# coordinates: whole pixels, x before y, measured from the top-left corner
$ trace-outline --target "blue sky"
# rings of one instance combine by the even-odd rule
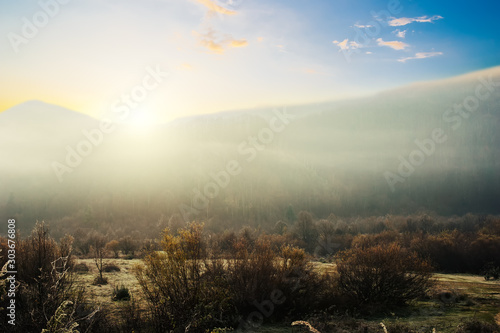
[[[266,106],[279,106],[347,98],[364,95],[418,81],[438,79],[499,65],[500,56],[498,16],[500,5],[493,1],[448,1],[264,0],[83,0],[0,1],[0,111],[33,98],[56,104],[97,117],[107,114],[116,100],[142,82],[147,68],[160,68],[170,75],[155,90],[150,92],[138,109],[150,121],[166,121],[179,117],[228,110]],[[35,17],[42,21],[33,36],[24,36],[26,21],[34,24]],[[56,13],[48,14],[40,3],[51,4]]]

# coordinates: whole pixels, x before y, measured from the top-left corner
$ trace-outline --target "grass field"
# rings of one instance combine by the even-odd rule
[[[458,325],[467,318],[472,318],[500,324],[500,281],[485,281],[482,276],[459,274],[435,274],[436,284],[429,299],[421,301],[399,311],[375,317],[363,318],[357,318],[356,322],[371,327],[379,326],[380,321],[388,325],[399,323],[408,325],[419,332],[432,332],[433,327],[438,332],[455,332]],[[125,285],[143,309],[145,304],[139,287],[133,273],[134,265],[141,264],[141,260],[137,259],[128,260],[124,259],[105,259],[105,264],[115,264],[120,268],[120,272],[103,273],[108,280],[108,284],[100,286],[91,284],[98,273],[97,269],[92,259],[80,259],[76,263],[84,263],[90,268],[89,272],[77,273],[77,281],[85,287],[86,293],[95,305],[109,308],[111,314],[117,316],[122,309],[123,302],[112,301],[113,290],[115,286]],[[300,328],[288,326],[267,324],[257,329],[256,332],[268,333],[303,332]],[[334,265],[316,262],[312,262],[317,269],[322,271],[334,269]],[[306,320],[310,318],[291,318],[290,322],[297,320]],[[353,321],[345,318],[340,320]],[[384,331],[380,327],[380,332]]]

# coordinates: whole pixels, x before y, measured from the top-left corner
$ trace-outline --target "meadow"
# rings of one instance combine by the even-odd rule
[[[250,227],[217,232],[197,221],[177,226],[173,222],[153,240],[99,233],[92,229],[67,234],[58,241],[51,237],[48,225],[38,221],[29,236],[17,238],[16,247],[17,280],[16,295],[16,319],[20,325],[12,332],[76,333],[81,332],[175,332],[216,333],[236,331],[241,332],[305,332],[308,324],[319,332],[367,333],[384,331],[383,323],[388,333],[444,332],[455,333],[492,333],[500,331],[500,218],[493,216],[466,216],[452,219],[427,216],[394,216],[360,219],[353,223],[347,223],[334,216],[319,220],[303,210],[293,223],[278,222],[271,230],[254,229]],[[0,287],[0,312],[6,311],[9,296]],[[8,239],[0,237],[1,253],[9,253]],[[1,274],[0,283],[7,285],[6,274]],[[8,263],[4,255],[0,264]]]
[[[436,273],[432,275],[436,283],[434,287],[430,290],[428,299],[417,301],[400,310],[381,315],[354,318],[345,316],[338,316],[336,323],[326,316],[319,314],[304,318],[290,318],[288,323],[273,323],[272,318],[261,326],[255,329],[257,333],[266,333],[306,332],[307,330],[289,325],[295,320],[306,320],[316,327],[322,327],[335,328],[335,331],[344,332],[350,328],[354,331],[369,329],[370,332],[383,331],[379,323],[383,322],[389,329],[390,333],[405,326],[417,332],[432,332],[433,327],[438,332],[450,333],[456,332],[458,327],[468,321],[472,322],[476,320],[491,322],[496,321],[500,326],[500,281],[486,281],[483,276],[468,274],[448,274]],[[129,301],[113,301],[113,289],[122,285],[128,288],[132,296],[138,303],[140,308],[145,311],[144,297],[133,272],[134,266],[143,264],[140,259],[131,259],[117,258],[104,260],[105,265],[111,264],[120,267],[120,272],[103,273],[108,280],[108,285],[94,285],[93,281],[98,272],[93,259],[76,259],[77,264],[83,263],[89,268],[88,272],[77,272],[77,280],[85,289],[87,294],[94,305],[109,309],[109,313],[113,319],[118,321],[127,316],[128,308],[124,307]],[[336,265],[329,263],[312,261],[314,267],[318,272],[332,271]],[[321,318],[325,318],[326,322],[321,322]]]

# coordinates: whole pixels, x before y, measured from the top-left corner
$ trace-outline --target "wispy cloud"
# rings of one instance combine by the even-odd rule
[[[355,27],[360,28],[371,28],[375,26],[372,25],[366,25],[358,24],[354,24]]]
[[[200,44],[208,49],[213,53],[219,54],[223,54],[224,52],[224,48],[222,45],[211,40],[201,39],[200,42]]]
[[[399,41],[385,41],[381,38],[378,38],[377,41],[379,46],[386,46],[391,48],[395,50],[402,50],[409,46],[409,45],[403,42]]]
[[[249,44],[248,43],[245,39],[240,39],[242,40],[231,40],[229,46],[232,47],[245,47]]]
[[[394,18],[394,17],[388,22],[389,26],[404,26],[414,22],[425,23],[431,23],[436,20],[443,19],[443,17],[439,15],[435,15],[431,17],[425,16],[423,16],[411,18],[401,17],[403,18]]]
[[[442,52],[418,52],[420,53],[416,53],[415,56],[411,57],[407,57],[399,59],[398,60],[398,61],[403,63],[407,61],[408,60],[418,59],[422,59],[436,56],[440,55],[444,55],[443,54]]]
[[[214,0],[194,0],[197,2],[203,5],[208,8],[210,12],[214,12],[227,15],[234,15],[238,12],[231,10],[227,9],[215,3]]]
[[[397,29],[392,32],[398,37],[404,39],[406,35],[407,30],[404,30],[402,31],[398,29]]]
[[[333,41],[333,44],[337,45],[340,49],[340,51],[345,50],[362,48],[364,46],[354,41],[349,41],[347,38],[340,42],[336,40]]]
[[[199,33],[193,30],[193,34],[197,36],[199,40],[200,45],[208,49],[210,52],[218,54],[223,54],[227,48],[232,47],[230,48],[245,47],[249,44],[246,39],[235,39],[229,35],[224,38],[218,38],[215,31],[209,28],[206,33]]]

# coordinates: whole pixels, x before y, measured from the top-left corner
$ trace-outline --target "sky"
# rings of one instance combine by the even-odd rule
[[[166,122],[177,118],[222,111],[272,106],[277,107],[342,99],[368,95],[414,82],[444,78],[499,65],[500,57],[498,14],[500,6],[496,1],[483,1],[335,0],[64,0],[16,1],[0,0],[0,112],[28,100],[40,100],[100,118],[119,113],[119,108],[127,104],[132,110],[126,121]]]

